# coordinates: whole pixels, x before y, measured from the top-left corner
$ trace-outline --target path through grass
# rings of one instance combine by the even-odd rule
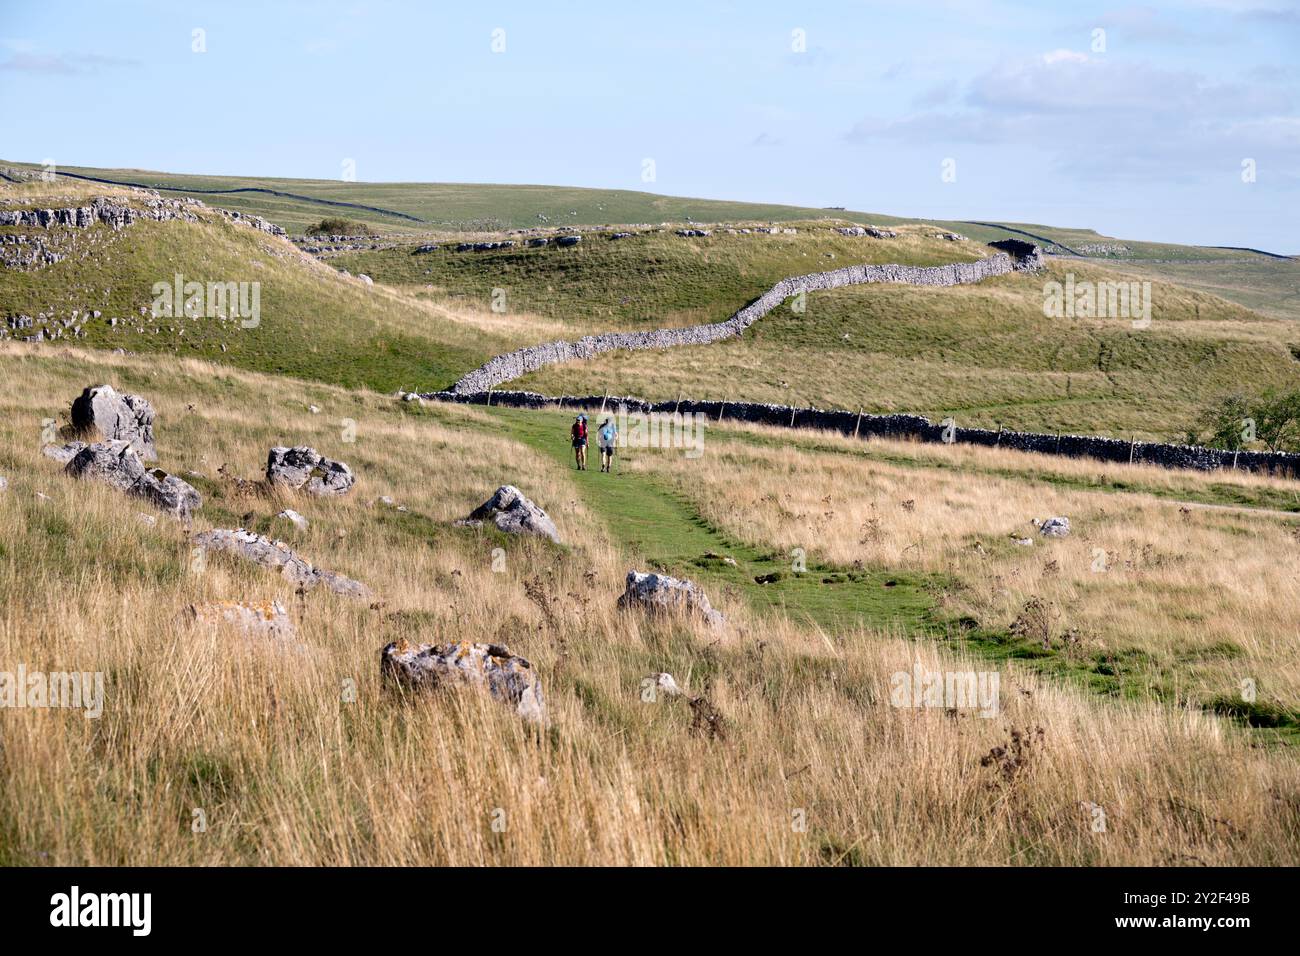
[[[586,504],[604,519],[612,535],[639,564],[680,577],[689,577],[704,586],[716,604],[725,605],[727,599],[744,601],[759,612],[784,612],[796,620],[809,621],[831,631],[861,626],[889,628],[908,633],[931,630],[932,576],[910,572],[832,567],[809,561],[806,573],[793,573],[793,555],[759,549],[730,538],[704,520],[694,507],[660,478],[629,466],[643,456],[683,453],[679,450],[622,449],[617,474],[601,474],[596,448],[590,450],[591,471],[576,471],[567,433],[572,420],[567,413],[495,408],[491,410],[513,437],[569,467],[574,487]]]

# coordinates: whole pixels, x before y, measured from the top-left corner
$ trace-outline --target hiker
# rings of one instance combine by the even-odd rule
[[[598,430],[598,441],[601,459],[601,471],[606,473],[610,472],[615,452],[617,437],[617,427],[608,416]]]
[[[574,449],[576,466],[578,470],[586,470],[587,430],[587,420],[585,414],[578,414],[571,428],[572,444]]]

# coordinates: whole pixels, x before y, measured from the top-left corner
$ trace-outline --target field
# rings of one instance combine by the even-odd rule
[[[1171,471],[968,447],[882,441],[707,421],[698,458],[664,446],[621,448],[613,474],[573,469],[566,412],[399,401],[395,389],[438,389],[502,350],[607,330],[680,326],[723,319],[781,278],[860,262],[938,264],[982,258],[1001,227],[957,227],[969,241],[938,239],[935,224],[908,220],[889,241],[839,235],[844,221],[892,222],[839,211],[788,210],[791,233],[743,233],[777,213],[754,205],[656,206],[664,196],[541,188],[289,183],[280,191],[355,198],[428,220],[401,226],[379,247],[318,258],[206,208],[195,219],[71,230],[0,227],[0,235],[38,234],[68,253],[52,265],[0,269],[1,319],[43,315],[56,339],[0,345],[0,669],[103,672],[104,715],[25,707],[0,714],[0,864],[1260,865],[1293,863],[1300,851],[1300,679],[1294,637],[1294,582],[1300,571],[1300,485],[1275,477]],[[1300,341],[1279,302],[1286,287],[1224,277],[1214,290],[1152,276],[1153,324],[1043,316],[1046,280],[1101,281],[1142,263],[1054,256],[1045,274],[1013,274],[954,289],[867,285],[809,294],[804,313],[779,307],[734,341],[551,368],[511,384],[540,390],[834,405],[954,416],[961,423],[1175,438],[1220,391],[1293,385]],[[205,499],[190,528],[99,483],[74,481],[41,451],[81,390],[102,381],[154,403],[160,467],[192,483]],[[380,650],[389,643],[496,642],[529,659],[543,683],[550,724],[529,726],[484,693],[399,694],[380,679]],[[308,560],[368,584],[369,600],[299,590],[277,575],[219,554],[195,560],[194,535],[240,525],[281,539]],[[309,445],[355,469],[358,486],[341,499],[249,490],[274,445]],[[579,247],[456,252],[447,244],[537,225],[563,207],[616,224],[682,218],[620,240],[589,229]],[[154,285],[178,274],[198,282],[258,282],[262,309],[251,327],[231,316],[154,317]],[[694,579],[728,620],[720,632],[694,618],[618,609],[629,568]],[[454,524],[504,484],[515,484],[554,518],[563,543]],[[104,196],[143,208],[140,192],[63,178],[55,183],[0,184],[0,208],[57,208]],[[198,622],[189,606],[223,600],[284,603],[297,635],[280,639]],[[991,708],[911,704],[897,695],[916,670],[998,681]],[[204,201],[306,224],[321,203],[243,192]],[[686,216],[732,218],[702,238],[675,235]],[[175,189],[234,188],[226,178],[166,177]],[[1034,519],[1068,516],[1070,537],[1039,535]],[[648,692],[647,677],[670,672],[686,696]],[[278,516],[287,507],[306,516],[306,529]],[[1212,254],[1230,272],[1242,254]]]
[[[766,401],[792,405],[922,413],[936,420],[952,415],[960,425],[1181,440],[1206,405],[1218,396],[1244,388],[1261,390],[1294,382],[1297,365],[1290,347],[1300,341],[1293,324],[1254,313],[1211,295],[1161,283],[1151,285],[1151,327],[1136,330],[1128,319],[1054,319],[1043,315],[1043,283],[1072,271],[1079,282],[1112,278],[1114,273],[1055,259],[1045,274],[1017,274],[950,289],[860,286],[810,294],[802,314],[787,307],[774,311],[739,338],[703,348],[614,353],[598,362],[554,366],[521,378],[513,386],[551,394],[615,394],[662,400],[677,398]]]
[[[1274,587],[1295,568],[1233,562],[1289,546],[1291,517],[1197,509],[1183,519],[1175,499],[1109,489],[1100,471],[1077,463],[1052,487],[1028,456],[867,445],[810,435],[795,448],[762,431],[719,429],[695,463],[670,450],[630,451],[616,476],[568,470],[560,420],[459,407],[410,408],[380,396],[215,367],[203,360],[0,347],[4,378],[24,385],[3,393],[0,464],[10,483],[0,502],[0,647],[31,667],[100,669],[108,673],[104,718],[30,709],[6,714],[0,820],[6,863],[439,863],[1142,864],[1285,863],[1296,856],[1300,769],[1284,743],[1298,685]],[[85,384],[105,378],[149,395],[159,408],[158,445],[164,468],[202,471],[206,503],[194,529],[230,525],[245,510],[305,555],[371,584],[378,606],[313,592],[304,599],[273,575],[216,558],[196,571],[179,525],[145,526],[115,492],[71,481],[37,451],[41,424]],[[410,701],[384,693],[378,679],[378,648],[393,639],[506,641],[543,674],[553,725],[538,735],[485,697],[452,694]],[[306,441],[353,464],[361,480],[344,501],[243,501],[214,476],[219,464],[253,477],[270,444]],[[722,640],[687,621],[657,621],[614,611],[626,567],[658,564],[700,574],[733,626]],[[997,718],[890,706],[891,681],[919,661],[926,668],[996,669],[1003,679]],[[191,601],[274,596],[293,606],[301,640],[284,646],[176,622]],[[518,483],[556,518],[565,546],[450,526],[504,480]],[[994,638],[1029,595],[1051,599],[1086,636],[1030,656]],[[693,711],[680,699],[643,700],[642,678],[664,670],[723,714],[722,737],[692,729]],[[1000,538],[1050,508],[1070,509],[1082,537],[1013,551]],[[809,575],[762,585],[743,579],[797,541],[809,544]],[[1138,473],[1168,496],[1207,487],[1200,476]],[[1114,623],[1078,611],[1090,587],[1122,611]],[[1170,606],[1163,596],[1212,585],[1228,600]],[[737,558],[737,569],[705,571],[697,547]],[[312,521],[304,533],[271,518],[287,502]],[[1107,573],[1083,571],[1091,545],[1114,550]],[[1245,493],[1282,494],[1269,480],[1237,478]],[[880,515],[880,534],[859,545],[859,520]],[[1236,700],[1243,676],[1259,682],[1254,706]],[[356,442],[340,441],[339,418],[357,421]],[[939,523],[954,532],[913,553]],[[986,558],[964,557],[972,540],[985,541]],[[407,512],[368,504],[387,493]],[[1237,611],[1247,620],[1224,631],[1220,617]],[[504,570],[493,572],[494,547],[505,548]],[[840,490],[869,477],[865,496]]]

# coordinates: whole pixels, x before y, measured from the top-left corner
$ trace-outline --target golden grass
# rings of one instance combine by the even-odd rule
[[[806,550],[809,560],[944,573],[958,582],[944,600],[953,610],[974,615],[983,625],[1008,626],[1031,598],[1051,602],[1057,615],[1056,635],[1075,629],[1078,654],[1135,649],[1170,660],[1191,661],[1192,687],[1206,697],[1236,694],[1243,679],[1253,679],[1262,694],[1293,709],[1300,705],[1300,676],[1294,620],[1294,582],[1300,574],[1300,543],[1296,517],[1247,509],[1207,507],[1138,494],[1075,489],[1042,481],[1043,468],[1077,476],[1111,474],[1124,468],[1097,462],[1054,460],[1007,451],[876,442],[854,445],[846,438],[822,436],[842,453],[732,441],[715,432],[702,459],[653,458],[651,467],[669,472],[710,523],[754,545]],[[1130,478],[1175,488],[1218,481],[1218,477],[1146,467]],[[1071,518],[1073,533],[1063,540],[1040,536],[1030,521],[1058,515]],[[1225,479],[1246,487],[1285,485],[1277,479],[1237,474]],[[911,465],[868,458],[881,445]],[[751,433],[779,439],[772,429],[749,429]]]
[[[1297,857],[1300,769],[1285,751],[1253,748],[1247,736],[1199,711],[1101,699],[1004,668],[999,718],[889,707],[890,676],[920,660],[929,668],[989,668],[899,636],[860,630],[829,634],[723,607],[740,627],[720,643],[690,624],[649,621],[613,610],[625,568],[615,539],[592,518],[561,467],[496,433],[482,411],[452,406],[412,410],[384,397],[217,368],[204,362],[3,346],[0,351],[0,532],[0,668],[103,670],[109,685],[102,719],[56,710],[0,711],[0,860],[52,864],[1102,864],[1289,863]],[[300,603],[276,576],[215,557],[192,573],[184,530],[163,518],[150,529],[134,516],[145,509],[104,488],[73,482],[39,454],[40,425],[86,385],[107,379],[154,401],[162,467],[257,474],[272,442],[308,443],[355,466],[359,485],[344,501],[293,500],[313,524],[306,533],[278,532],[307,558],[370,583],[383,608],[315,592]],[[470,693],[403,702],[380,690],[378,650],[399,634],[416,641],[499,640],[533,660],[545,685],[553,728],[537,737],[504,708]],[[879,550],[881,559],[913,560],[891,550],[916,531],[929,529],[959,540],[1028,516],[990,491],[976,495],[996,512],[984,519],[946,475],[910,473],[919,524]],[[178,622],[178,612],[196,599],[285,599],[298,620],[301,647],[285,647]],[[551,512],[569,548],[444,526],[511,480]],[[709,489],[725,467],[745,485],[766,487],[769,472],[831,482],[829,456],[764,454],[718,441],[702,460]],[[712,700],[727,718],[723,741],[694,734],[685,701],[641,702],[640,678],[659,669]],[[862,481],[865,494],[836,508],[883,507],[901,492],[890,470],[839,458],[841,497]],[[1043,728],[1042,743],[1010,778],[980,760],[1017,730]],[[194,530],[251,509],[263,518],[283,505],[208,497]],[[1142,500],[1110,496],[1110,508],[1150,527]],[[531,577],[554,602],[554,627],[523,591]],[[383,493],[412,509],[403,516],[366,504]],[[1084,509],[1081,534],[1110,534]],[[356,444],[341,442],[341,419],[357,421]],[[506,548],[506,571],[492,573],[492,548]],[[779,522],[761,529],[775,542],[792,530]],[[1105,809],[1103,833],[1082,801]],[[204,810],[206,832],[193,832],[194,810]],[[945,561],[937,540],[922,559]]]

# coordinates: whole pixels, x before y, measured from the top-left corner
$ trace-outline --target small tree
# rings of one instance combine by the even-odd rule
[[[1270,390],[1255,398],[1236,394],[1223,397],[1205,411],[1199,423],[1188,432],[1188,442],[1231,451],[1243,450],[1259,442],[1274,452],[1300,447],[1300,389],[1288,391]]]
[[[1204,444],[1209,447],[1234,451],[1240,450],[1255,437],[1249,423],[1251,419],[1250,401],[1240,393],[1222,397],[1204,412],[1201,419],[1187,434],[1189,444]]]
[[[1268,391],[1252,407],[1252,416],[1256,424],[1257,437],[1273,452],[1294,448],[1300,443],[1300,389],[1287,392]]]
[[[331,217],[324,219],[307,229],[307,235],[368,235],[372,230],[364,223],[340,217]]]

